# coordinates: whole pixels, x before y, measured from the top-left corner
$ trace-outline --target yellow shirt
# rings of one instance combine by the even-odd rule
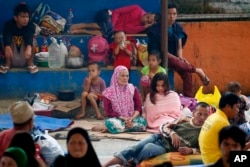
[[[199,137],[199,143],[202,159],[204,163],[205,164],[209,164],[214,163],[222,156],[219,147],[219,131],[224,127],[230,125],[230,124],[226,115],[223,111],[219,110],[218,109],[215,113],[209,116],[202,127]]]

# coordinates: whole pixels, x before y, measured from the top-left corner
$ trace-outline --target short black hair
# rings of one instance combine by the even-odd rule
[[[155,18],[155,23],[157,23],[161,21],[161,14],[157,13],[153,13],[155,14],[154,20]]]
[[[208,103],[204,102],[198,102],[195,106],[196,109],[199,105],[200,106],[204,108],[210,107],[210,105]]]
[[[243,150],[244,146],[245,148],[246,138],[247,136],[245,132],[237,126],[233,125],[228,125],[230,126],[227,126],[221,129],[219,133],[219,146],[225,139],[229,138],[233,139],[235,142],[240,143],[240,144]]]
[[[20,3],[15,7],[14,11],[14,15],[17,16],[21,13],[26,13],[30,14],[30,11],[28,6],[24,3]]]
[[[156,57],[159,62],[161,60],[160,53],[158,50],[154,50],[150,51],[148,55],[148,60],[151,55],[157,56]]]
[[[234,93],[230,92],[226,92],[223,94],[222,95],[219,102],[219,109],[223,109],[226,105],[231,105],[229,106],[234,107],[232,106],[238,103],[240,103],[240,101],[241,101],[239,96]]]
[[[169,3],[168,5],[168,9],[176,8],[177,10],[177,5],[174,3]]]
[[[241,84],[240,83],[236,81],[231,81],[233,82],[229,82],[227,85],[227,91],[236,93],[240,91],[241,91]]]
[[[90,62],[87,64],[87,68],[88,67],[92,65],[96,65],[98,70],[100,70],[100,65],[96,62]]]

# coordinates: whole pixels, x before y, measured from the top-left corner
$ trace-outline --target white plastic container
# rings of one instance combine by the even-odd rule
[[[48,64],[49,68],[60,68],[62,67],[61,58],[61,50],[60,46],[57,42],[57,40],[53,37],[49,38],[53,41],[52,42],[49,47],[48,50],[49,51]]]
[[[62,67],[65,67],[65,60],[68,55],[68,50],[66,46],[65,45],[61,39],[60,41],[61,55],[60,59],[61,57],[61,63]]]

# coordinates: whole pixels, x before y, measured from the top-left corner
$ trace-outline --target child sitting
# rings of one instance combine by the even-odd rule
[[[100,74],[100,69],[99,65],[95,62],[92,62],[88,64],[88,70],[89,76],[87,76],[84,80],[83,87],[83,91],[81,97],[82,97],[81,102],[82,108],[81,113],[75,118],[79,119],[85,117],[86,111],[86,105],[87,99],[89,100],[91,104],[95,111],[97,120],[98,119],[99,120],[105,119],[104,118],[100,112],[100,111],[97,104],[97,100],[101,100],[102,98],[102,91],[106,88],[106,84],[104,80],[99,76]]]
[[[133,49],[131,43],[128,41],[126,41],[126,36],[124,32],[125,31],[118,31],[114,33],[114,42],[110,44],[110,48],[113,56],[114,58],[114,68],[115,68],[120,65],[127,67],[127,69],[130,69],[131,65],[132,49]]]
[[[149,53],[148,58],[148,63],[149,65],[142,68],[141,72],[142,74],[141,80],[142,92],[142,101],[145,101],[146,95],[149,91],[149,88],[151,80],[154,76],[155,74],[159,72],[164,72],[162,73],[166,74],[166,70],[162,67],[160,65],[161,61],[160,57],[160,53],[156,50],[153,50]]]

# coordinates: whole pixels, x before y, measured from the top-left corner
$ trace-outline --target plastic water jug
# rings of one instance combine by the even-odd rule
[[[50,45],[48,49],[49,53],[48,62],[49,68],[60,68],[62,67],[61,60],[61,50],[60,46],[57,42],[57,40],[53,37],[50,38],[52,42]]]
[[[65,60],[68,55],[68,50],[66,46],[65,45],[61,39],[60,41],[61,55],[60,59],[61,57],[61,63],[62,67],[65,67]]]

